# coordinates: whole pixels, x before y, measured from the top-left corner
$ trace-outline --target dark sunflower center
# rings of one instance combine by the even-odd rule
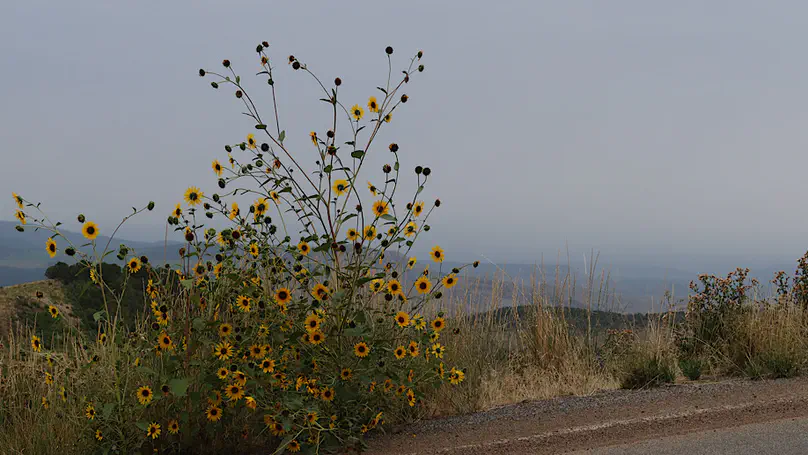
[[[279,294],[279,296],[281,300],[285,300],[287,297],[288,296],[286,292],[282,291]]]
[[[189,195],[189,199],[193,201],[197,199],[198,197],[196,193],[192,193]]]
[[[355,110],[354,113],[355,116],[359,116],[360,115],[360,111],[359,110]]]
[[[141,393],[142,396],[147,397],[149,396],[150,392],[147,390],[143,390]]]
[[[87,233],[89,234],[93,234],[95,231],[96,230],[92,227],[88,227],[87,229]]]
[[[55,246],[54,244],[50,244],[49,246],[49,250],[51,251],[55,251]]]
[[[168,344],[170,343],[170,339],[168,338],[164,338],[163,341],[164,344]]]
[[[427,285],[425,282],[423,282],[419,285],[421,289],[426,289]]]
[[[436,250],[435,255],[436,257],[440,257],[441,255],[441,253],[437,251]]]

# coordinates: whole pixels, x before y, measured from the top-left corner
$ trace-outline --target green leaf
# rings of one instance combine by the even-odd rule
[[[115,407],[115,403],[107,403],[103,405],[102,410],[102,415],[104,419],[108,419],[112,413]]]
[[[285,138],[286,134],[284,129],[279,135],[279,142],[283,142]]]
[[[198,331],[203,331],[205,327],[205,321],[201,318],[198,317],[193,319],[193,328]]]
[[[240,76],[236,76],[236,82],[237,84],[240,83]]]
[[[352,151],[351,155],[353,158],[360,159],[363,157],[365,153],[364,152],[360,150],[357,150],[353,152]]]
[[[261,130],[266,130],[267,126],[268,125],[262,124],[259,124],[255,125],[255,128]]]
[[[191,279],[187,279],[185,280],[181,280],[181,285],[187,289],[191,289],[193,286],[194,282],[195,281]]]
[[[381,218],[388,221],[396,221],[396,218],[393,216],[389,214],[385,214],[380,217]]]
[[[93,314],[93,318],[95,322],[96,322],[100,321],[103,317],[104,313],[104,310],[102,310],[94,313]]]
[[[333,167],[332,165],[328,165],[322,170],[326,173],[331,173],[332,169],[333,171]]]
[[[176,396],[181,397],[186,395],[190,382],[189,378],[176,378],[169,381],[169,386],[172,393]]]
[[[398,171],[399,169],[399,162],[397,161],[394,165],[394,167],[393,165],[395,171]]]
[[[140,421],[135,423],[136,426],[143,431],[147,431],[148,430],[148,426],[149,424],[145,422]]]

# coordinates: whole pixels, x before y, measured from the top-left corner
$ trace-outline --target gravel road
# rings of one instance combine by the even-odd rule
[[[435,454],[509,454],[518,453],[535,454],[566,453],[679,435],[784,419],[808,416],[808,379],[796,379],[765,381],[734,380],[712,383],[697,383],[637,391],[612,391],[584,397],[566,397],[506,406],[475,414],[426,421],[398,428],[391,434],[377,437],[370,441],[370,454],[402,455]],[[624,453],[595,451],[590,453]]]

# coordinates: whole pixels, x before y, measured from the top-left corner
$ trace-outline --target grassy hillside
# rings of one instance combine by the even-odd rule
[[[0,288],[0,337],[5,337],[9,331],[19,325],[28,325],[37,327],[37,331],[47,338],[58,335],[66,328],[77,327],[79,323],[73,312],[72,306],[65,297],[64,287],[58,280],[41,280],[22,284]],[[48,305],[55,306],[59,311],[60,317],[54,320],[48,313]]]

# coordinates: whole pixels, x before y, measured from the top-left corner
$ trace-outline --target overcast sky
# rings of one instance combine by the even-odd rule
[[[282,61],[293,53],[326,81],[341,76],[343,102],[364,104],[386,77],[385,46],[394,46],[394,70],[404,67],[409,56],[423,48],[426,69],[406,87],[411,100],[381,136],[369,180],[389,155],[383,147],[392,140],[400,144],[404,170],[419,164],[433,168],[433,181],[425,197],[443,199],[424,244],[442,244],[450,258],[471,259],[484,255],[498,261],[521,262],[553,257],[559,248],[599,249],[606,258],[636,258],[663,262],[683,257],[798,258],[807,248],[808,208],[805,201],[808,159],[808,61],[805,57],[808,5],[804,2],[714,1],[437,2],[412,0],[405,2],[179,2],[16,1],[0,6],[0,193],[0,219],[13,219],[12,190],[40,202],[56,219],[72,219],[80,210],[106,228],[126,214],[129,207],[155,200],[159,208],[124,231],[132,239],[160,239],[167,213],[189,184],[215,191],[211,159],[226,160],[222,145],[239,141],[253,129],[229,89],[214,91],[196,74],[200,67],[217,69],[225,57],[245,76],[257,71],[255,44],[266,39],[276,63],[281,116],[290,144],[314,162],[308,131],[326,129],[330,115],[313,82]],[[265,107],[269,97],[261,79],[245,77]]]

